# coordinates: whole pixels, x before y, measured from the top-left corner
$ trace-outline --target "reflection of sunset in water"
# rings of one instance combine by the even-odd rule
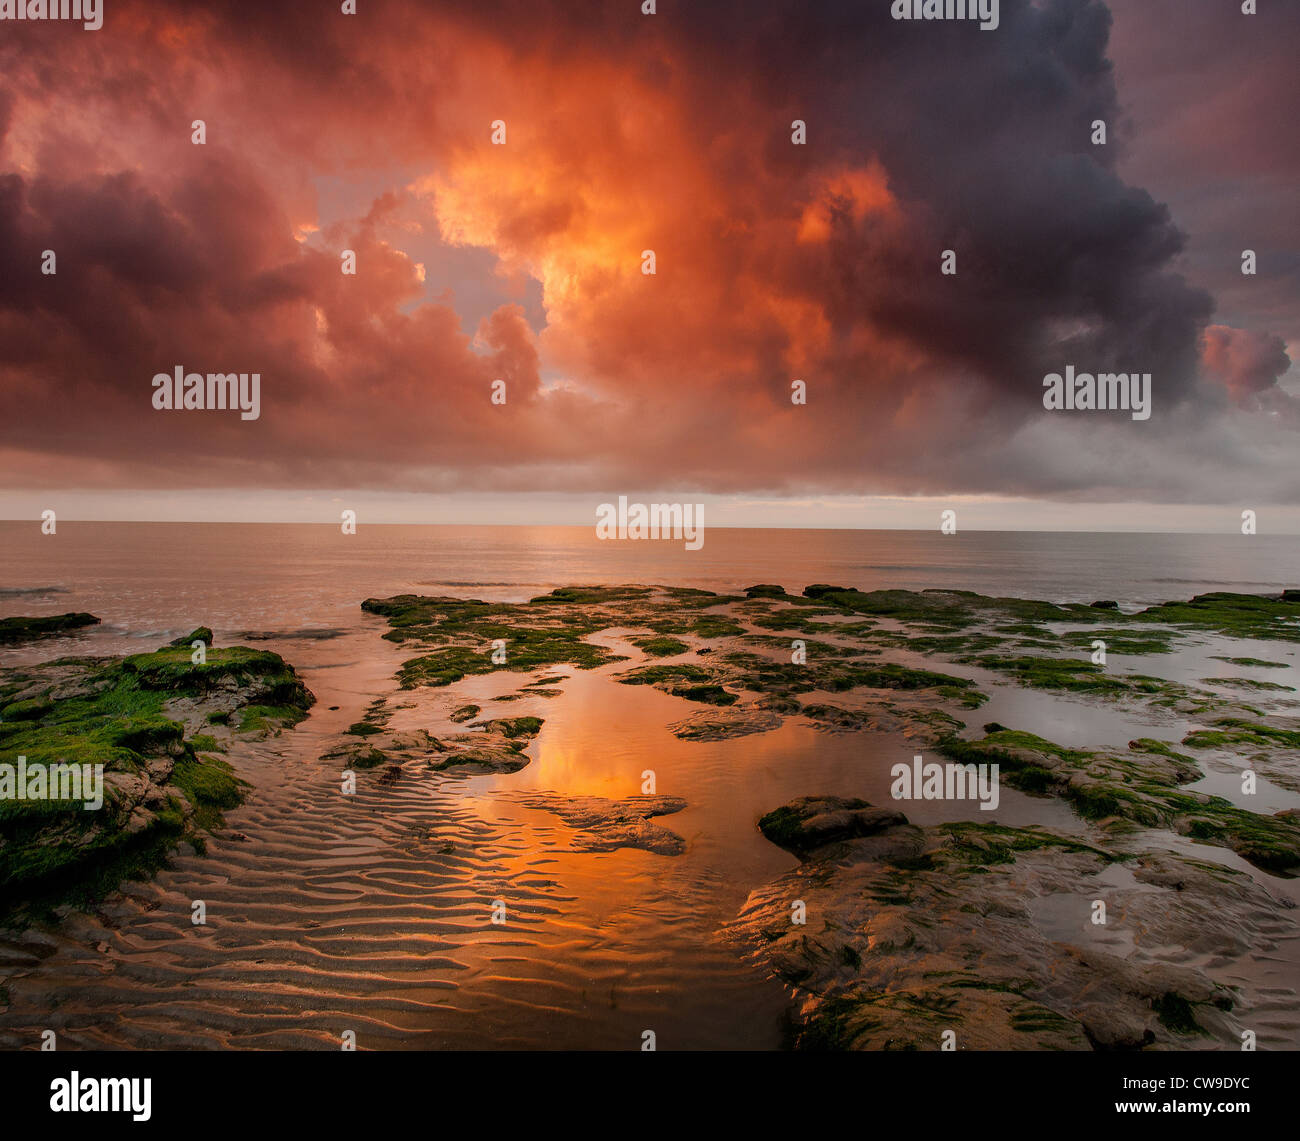
[[[398,690],[393,675],[418,650],[383,638],[384,624],[358,607],[362,598],[412,592],[527,599],[548,589],[539,567],[589,580],[670,578],[682,557],[678,547],[648,550],[643,567],[626,567],[628,551],[559,529],[509,533],[448,528],[367,528],[345,552],[318,528],[191,527],[165,545],[151,526],[70,524],[52,555],[26,537],[0,547],[6,582],[67,584],[43,603],[47,612],[85,610],[105,615],[104,624],[49,647],[58,653],[120,654],[149,648],[207,621],[220,647],[269,630],[256,642],[293,662],[318,700],[306,722],[229,755],[254,791],[202,856],[189,852],[99,916],[79,916],[46,945],[0,959],[12,1003],[0,1016],[0,1045],[29,1041],[31,1027],[53,1027],[68,1046],[321,1046],[345,1018],[373,1048],[472,1047],[626,1048],[652,1026],[664,1048],[777,1048],[788,995],[718,938],[753,891],[796,866],[796,859],[758,833],[757,818],[799,796],[844,796],[889,803],[890,765],[926,751],[898,733],[826,733],[795,717],[769,731],[718,741],[678,739],[668,727],[709,707],[615,678],[642,663],[641,652],[606,630],[591,637],[628,658],[590,672],[568,666],[470,676],[448,687]],[[1130,538],[1087,536],[1068,558],[1069,538],[967,536],[956,549],[937,536],[824,533],[805,546],[800,533],[712,532],[693,585],[734,591],[741,573],[786,584],[914,572],[919,587],[953,576],[1003,595],[1034,589],[1075,598],[1134,562]],[[340,797],[337,764],[321,759],[376,698],[386,701],[392,732],[474,733],[470,723],[449,725],[449,712],[472,702],[480,718],[542,717],[526,768],[506,775],[438,775],[414,757],[387,783],[382,769],[361,773],[356,797]],[[950,665],[991,695],[969,722],[1001,721],[1075,745],[1123,743],[1182,727],[1152,723],[1142,708],[1098,708],[1073,696],[1006,686],[978,666]],[[577,829],[543,806],[547,797],[637,797],[649,769],[658,795],[684,799],[686,808],[652,821],[686,842],[676,857],[640,850],[582,851]],[[1175,562],[1190,576],[1261,579],[1288,558],[1258,544],[1247,561],[1216,540],[1166,536],[1161,548],[1146,536],[1141,575],[1117,594],[1126,605],[1163,589],[1158,578]],[[995,822],[1076,829],[1078,819],[1060,799],[1033,799],[1004,784]],[[1144,670],[1194,679],[1215,673],[1222,647],[1208,641],[1191,652],[1143,661]],[[910,802],[906,815],[921,825],[980,812],[973,803]],[[240,916],[191,934],[189,904],[200,892],[213,916]],[[561,675],[552,698],[528,692],[524,683]],[[861,695],[807,693],[801,699],[845,706]],[[506,900],[508,924],[495,928],[485,919],[494,900]],[[3,652],[8,661],[30,660],[31,646]]]

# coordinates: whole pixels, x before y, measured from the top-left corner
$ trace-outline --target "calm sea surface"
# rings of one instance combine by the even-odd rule
[[[356,605],[364,598],[408,591],[466,594],[514,600],[570,583],[658,582],[730,590],[759,582],[778,582],[795,591],[812,582],[830,582],[866,589],[947,587],[1060,601],[1112,598],[1126,604],[1158,602],[1212,589],[1262,591],[1300,585],[1300,537],[984,532],[944,536],[937,532],[708,529],[702,550],[688,552],[679,541],[598,541],[592,527],[373,526],[347,537],[334,525],[61,523],[56,536],[42,536],[36,523],[0,522],[0,592],[52,586],[60,590],[26,607],[34,612],[87,608],[137,636],[192,627],[195,616],[216,628],[273,622],[288,626],[357,621]]]

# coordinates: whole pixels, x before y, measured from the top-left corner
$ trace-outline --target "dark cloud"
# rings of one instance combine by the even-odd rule
[[[326,9],[219,3],[156,5],[120,0],[99,33],[57,36],[19,27],[0,55],[0,447],[93,464],[100,483],[171,479],[184,486],[578,487],[652,484],[754,492],[805,490],[918,493],[1119,494],[1111,469],[1065,453],[1145,450],[1127,494],[1216,497],[1223,481],[1197,477],[1184,452],[1189,423],[1208,438],[1235,417],[1260,416],[1261,431],[1291,431],[1278,378],[1290,362],[1273,330],[1212,326],[1212,296],[1183,278],[1187,222],[1121,173],[1137,145],[1111,59],[1112,13],[1101,0],[1002,0],[1000,28],[891,21],[886,3],[662,3],[652,18],[630,5],[496,1],[423,7],[372,0],[353,18]],[[1064,368],[1153,374],[1153,419],[1069,420],[1043,411],[1041,377]],[[262,373],[263,419],[154,412],[149,379],[175,366]],[[456,304],[460,247],[490,252],[502,281],[540,281],[545,325],[507,301],[471,325]],[[320,186],[369,184],[387,171],[386,189],[355,194],[348,218],[320,217]],[[1226,17],[1198,19],[1189,55],[1216,59]],[[1253,47],[1269,75],[1284,52],[1275,15]],[[1138,29],[1174,81],[1163,27]],[[511,142],[491,147],[487,124],[505,118]],[[191,119],[208,122],[209,145],[190,145]],[[59,253],[57,277],[40,274],[40,251]],[[807,121],[808,146],[790,145],[791,120]],[[789,403],[794,377],[809,384],[807,407]],[[1093,120],[1106,120],[1112,144],[1091,145]],[[357,252],[357,276],[338,272],[343,248]],[[639,273],[641,249],[656,250],[657,275]],[[492,380],[507,380],[507,405],[488,402]],[[939,273],[942,250],[957,251],[958,275]],[[1195,150],[1197,138],[1180,132],[1178,154]]]

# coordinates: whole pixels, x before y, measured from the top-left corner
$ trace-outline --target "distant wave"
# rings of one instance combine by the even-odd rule
[[[858,564],[848,568],[852,570],[879,571],[901,571],[929,573],[934,571],[935,567],[933,563],[920,565],[900,564]],[[962,570],[967,572],[980,569],[978,565],[974,566],[962,566]]]
[[[1149,581],[1160,583],[1203,586],[1208,585],[1220,585],[1207,579],[1161,578],[1155,578]],[[1272,589],[1281,589],[1283,584],[1275,581],[1270,582],[1244,581],[1234,581],[1228,585],[1241,586],[1253,586]]]
[[[525,582],[444,580],[417,580],[416,585],[423,586],[472,587],[539,587],[546,584]]]

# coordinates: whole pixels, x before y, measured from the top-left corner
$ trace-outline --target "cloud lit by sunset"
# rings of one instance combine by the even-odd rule
[[[1267,501],[1294,498],[1296,468],[1271,461],[1294,450],[1295,250],[1265,165],[1294,176],[1296,152],[1249,118],[1231,129],[1239,199],[1260,195],[1249,234],[1198,191],[1219,122],[1193,125],[1169,110],[1169,93],[1199,84],[1181,59],[1157,74],[1124,62],[1161,28],[1154,3],[1007,0],[998,30],[896,23],[884,4],[827,5],[805,20],[802,4],[664,6],[651,18],[632,5],[490,3],[422,8],[374,1],[338,18],[226,3],[159,5],[122,0],[109,6],[101,32],[13,23],[0,44],[0,258],[0,471],[8,488],[311,488],[576,493],[613,485],[695,489],[714,495],[981,495],[1105,500],[1116,496],[1114,457],[1140,447],[1149,459],[1123,497],[1206,504],[1248,488]],[[1096,368],[1150,372],[1158,415],[1141,427],[1118,417],[1085,423],[1043,416],[1041,377],[1076,358]],[[148,378],[176,368],[261,373],[265,408],[255,426],[151,412]],[[1295,77],[1280,35],[1267,34],[1244,82],[1270,105],[1294,104]],[[1260,245],[1260,288],[1251,296],[1229,279],[1246,244]],[[1226,55],[1245,32],[1226,15],[1214,43]],[[1149,171],[1140,156],[1155,146],[1181,161]],[[1097,119],[1111,124],[1108,146],[1088,141]],[[792,380],[807,383],[807,406],[791,409]],[[43,250],[57,251],[57,279],[41,275]],[[495,379],[509,387],[504,407],[487,400]],[[340,274],[341,251],[355,251],[357,274]],[[939,273],[943,250],[955,251],[956,274]]]

